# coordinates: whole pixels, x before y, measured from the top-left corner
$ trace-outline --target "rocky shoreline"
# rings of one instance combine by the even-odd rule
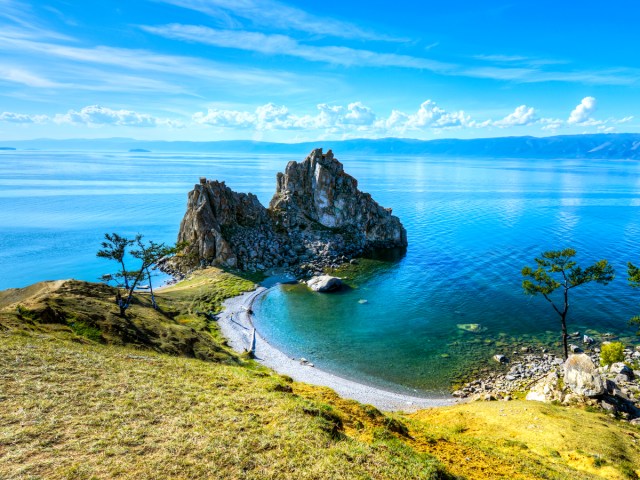
[[[493,359],[498,363],[497,369],[462,385],[452,393],[454,397],[471,401],[506,401],[523,398],[529,400],[568,405],[579,405],[599,408],[618,418],[640,425],[640,345],[634,347],[624,346],[624,362],[616,362],[609,366],[600,366],[600,355],[601,349],[592,337],[583,336],[584,349],[574,344],[571,348],[572,353],[566,362],[560,357],[543,349],[535,353],[531,347],[523,347],[509,358],[503,355],[495,355]],[[576,341],[580,336],[577,332],[573,336]],[[605,345],[609,340],[602,340],[601,345]]]

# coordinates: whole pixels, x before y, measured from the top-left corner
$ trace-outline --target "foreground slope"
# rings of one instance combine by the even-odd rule
[[[339,398],[332,390],[293,382],[227,350],[215,324],[196,312],[215,310],[221,297],[251,286],[251,282],[211,268],[159,294],[161,313],[148,307],[146,295],[139,295],[129,319],[113,319],[117,309],[111,302],[111,291],[98,284],[51,282],[0,294],[0,478],[320,478],[515,478],[636,478],[640,463],[640,429],[599,413],[531,402],[484,402],[427,410],[408,415],[385,415],[372,407]],[[216,355],[204,356],[175,347],[196,332]],[[149,332],[131,344],[109,333],[130,328]]]

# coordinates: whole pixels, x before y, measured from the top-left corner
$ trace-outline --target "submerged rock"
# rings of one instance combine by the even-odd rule
[[[323,266],[336,266],[369,249],[407,247],[406,232],[399,219],[372,199],[371,195],[358,190],[356,179],[345,173],[343,167],[330,150],[325,154],[317,148],[302,162],[289,162],[284,173],[277,174],[277,188],[268,208],[262,206],[255,195],[234,192],[222,182],[207,180],[204,176],[189,194],[186,212],[180,226],[178,241],[187,243],[185,250],[173,260],[176,267],[184,271],[200,266],[218,265],[252,271],[280,267],[298,268],[300,273],[321,271]]]
[[[497,354],[493,356],[493,358],[494,360],[499,363],[508,363],[508,360],[506,356],[499,354]]]
[[[340,289],[343,285],[343,281],[339,278],[327,275],[323,275],[321,276],[313,277],[305,283],[314,291],[323,293],[335,291]]]
[[[457,324],[457,328],[458,328],[465,331],[473,333],[480,333],[484,332],[488,329],[479,324],[475,324],[471,323],[473,324]]]

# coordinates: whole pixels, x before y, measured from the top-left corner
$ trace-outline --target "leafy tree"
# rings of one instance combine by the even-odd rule
[[[96,253],[97,257],[116,261],[120,264],[121,270],[118,275],[124,282],[125,289],[129,289],[129,278],[125,264],[125,259],[127,248],[134,244],[139,239],[141,239],[141,235],[137,235],[134,239],[130,239],[123,237],[116,233],[105,234],[105,240],[101,244],[102,248]],[[111,275],[105,275],[102,279],[113,278]]]
[[[574,288],[592,282],[607,285],[614,277],[614,270],[607,260],[601,260],[584,269],[578,265],[573,259],[576,254],[574,249],[569,248],[563,250],[543,252],[540,258],[534,258],[537,266],[535,270],[527,266],[522,269],[523,280],[522,284],[525,294],[534,296],[541,294],[552,306],[561,319],[564,356],[565,360],[568,356],[568,349],[566,320],[569,308],[569,292]],[[562,294],[562,302],[555,301],[550,297],[558,289]]]
[[[157,305],[153,291],[152,282],[152,275],[151,271],[160,259],[176,252],[176,247],[168,247],[164,244],[151,241],[150,240],[146,246],[139,237],[136,242],[137,245],[137,249],[131,251],[131,255],[141,261],[140,273],[148,280],[152,303],[154,309],[157,309]]]
[[[627,267],[628,267],[627,271],[628,275],[628,281],[632,288],[640,288],[640,267],[636,266],[630,262],[628,262]],[[640,324],[640,315],[636,315],[630,319],[630,323]]]
[[[157,305],[152,286],[152,271],[156,266],[159,260],[166,256],[176,254],[176,247],[169,247],[164,244],[151,241],[144,243],[140,234],[131,239],[114,234],[105,234],[105,241],[101,243],[102,247],[97,253],[98,257],[117,261],[120,265],[120,270],[115,274],[104,274],[101,279],[107,283],[114,281],[118,289],[115,301],[119,308],[120,315],[124,317],[132,302],[134,290],[144,278],[148,279],[153,307],[157,309]],[[127,270],[125,263],[127,254],[140,261],[138,269],[134,270]],[[124,296],[120,290],[124,288]]]

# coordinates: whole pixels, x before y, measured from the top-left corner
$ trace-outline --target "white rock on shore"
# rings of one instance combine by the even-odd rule
[[[319,276],[313,277],[306,282],[307,286],[316,292],[325,293],[335,291],[339,289],[343,286],[343,281],[339,278],[327,275],[323,275]]]

